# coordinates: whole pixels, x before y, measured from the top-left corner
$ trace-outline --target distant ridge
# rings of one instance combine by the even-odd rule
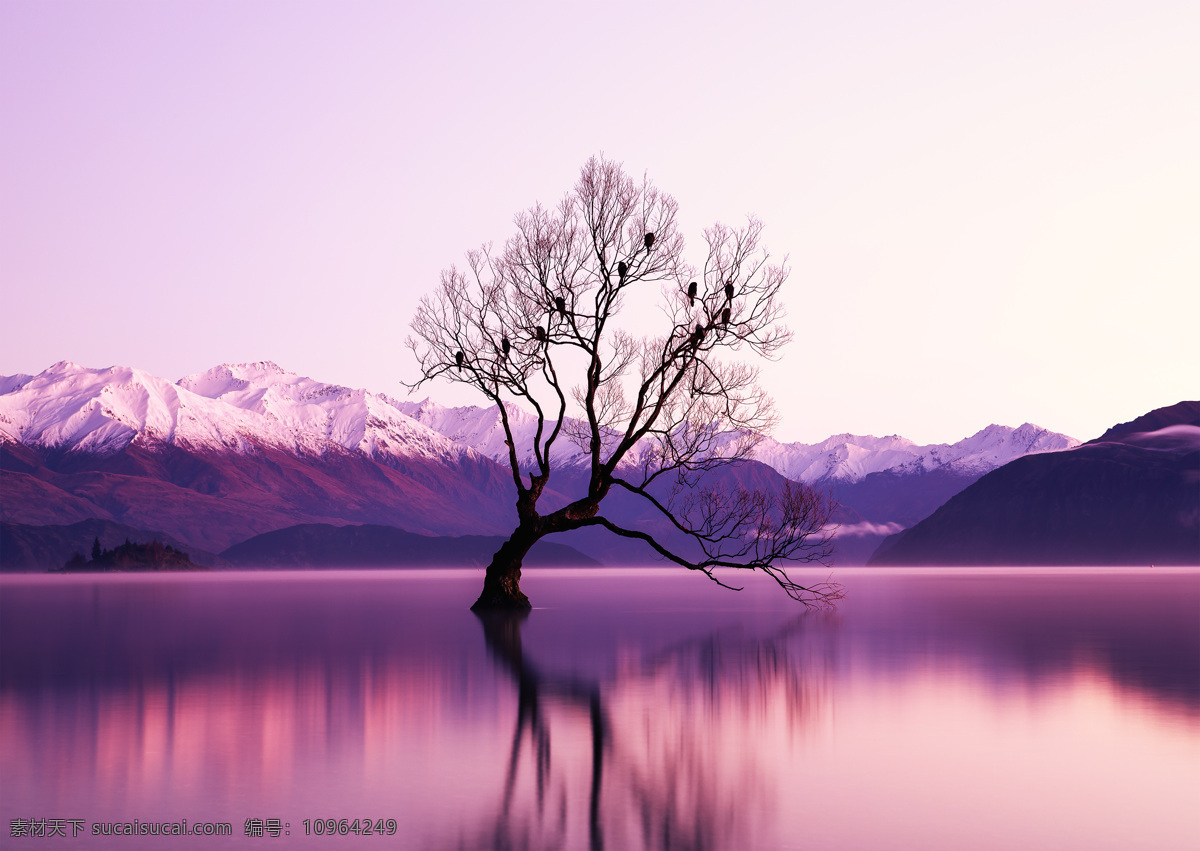
[[[391,527],[367,524],[338,526],[323,524],[301,524],[256,536],[224,551],[221,556],[233,565],[244,567],[446,567],[485,566],[506,538],[495,536],[430,537],[415,534]],[[566,545],[540,540],[525,558],[525,566],[600,566],[599,562]]]
[[[1152,432],[1168,427],[1181,425],[1200,426],[1200,401],[1183,401],[1174,405],[1154,410],[1129,422],[1116,425],[1110,428],[1098,438],[1087,442],[1092,443],[1110,442],[1121,439],[1133,434]]]
[[[1105,432],[1101,438],[1066,451],[1021,457],[979,479],[915,526],[888,539],[870,559],[869,565],[976,564],[1007,565],[1200,565],[1200,402],[1185,402],[1156,410]]]
[[[178,549],[183,549],[183,544],[172,536],[162,532],[149,531],[102,519],[90,519],[67,525],[30,525],[0,522],[0,571],[7,572],[29,571],[38,572],[60,567],[76,553],[87,555],[91,550],[93,542],[98,538],[103,548],[113,549],[127,540],[136,543],[146,543],[156,540]],[[213,567],[223,567],[229,565],[224,559],[212,553],[190,550],[189,555],[196,564]]]

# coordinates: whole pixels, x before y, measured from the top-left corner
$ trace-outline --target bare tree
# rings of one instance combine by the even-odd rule
[[[714,572],[718,568],[756,569],[770,575],[790,596],[810,606],[827,605],[842,595],[837,584],[802,585],[791,580],[780,563],[825,562],[832,551],[827,526],[835,506],[831,497],[794,482],[772,492],[719,486],[713,471],[748,458],[757,440],[774,422],[772,403],[757,384],[757,370],[727,356],[740,350],[770,358],[789,340],[780,297],[788,269],[771,263],[761,243],[762,223],[752,217],[741,229],[718,224],[706,229],[707,258],[699,271],[685,263],[675,200],[646,180],[638,185],[618,164],[595,157],[585,164],[576,185],[553,210],[539,205],[515,216],[517,232],[498,253],[490,245],[467,253],[466,267],[444,270],[438,290],[422,298],[407,341],[422,371],[413,388],[438,377],[473,386],[497,407],[507,440],[508,460],[517,493],[517,527],[490,562],[475,609],[531,607],[519,584],[523,556],[544,535],[595,526],[645,542],[663,557],[726,585]],[[590,461],[586,491],[564,506],[542,514],[537,508],[565,440],[575,443]],[[600,513],[601,502],[616,489],[635,496],[687,541],[687,547],[670,546],[645,531],[622,527]],[[644,336],[618,322],[626,302],[644,298],[645,285],[660,284],[661,336]],[[505,402],[532,408],[538,420],[531,447],[517,446]],[[522,472],[518,454],[530,449],[534,463]]]

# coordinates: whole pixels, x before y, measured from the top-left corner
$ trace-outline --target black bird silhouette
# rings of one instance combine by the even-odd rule
[[[734,286],[732,280],[728,280],[725,286],[724,290],[727,301],[731,301],[733,297],[734,293]]]
[[[455,353],[456,366],[460,372],[464,362],[465,358],[464,352],[460,350]]]
[[[647,232],[644,237],[644,244],[647,251],[651,250],[653,246],[655,240],[655,236],[653,232]]]
[[[620,280],[623,281],[627,275],[628,271],[628,265],[623,261],[618,261],[618,271]]]
[[[698,343],[702,340],[705,332],[703,326],[698,322],[693,333],[693,339]]]
[[[688,287],[687,293],[689,301],[689,306],[693,305],[697,290],[697,281],[691,281]]]
[[[501,346],[502,348],[502,352],[505,357],[509,354],[511,346],[510,342],[507,336],[502,336],[502,342]]]
[[[725,307],[722,312],[722,323],[726,325],[728,324],[730,317],[730,307]]]
[[[536,339],[540,342],[545,342],[546,338],[546,333],[544,327],[543,329],[540,325],[535,328],[535,333]]]
[[[561,315],[565,316],[565,299],[561,296],[555,296],[555,308]]]

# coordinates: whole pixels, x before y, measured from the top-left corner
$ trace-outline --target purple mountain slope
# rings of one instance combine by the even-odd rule
[[[511,478],[492,461],[417,424],[379,397],[298,378],[269,364],[219,368],[175,385],[130,369],[92,370],[59,363],[42,375],[16,382],[0,399],[0,520],[25,524],[66,524],[96,518],[167,532],[187,545],[216,553],[260,533],[301,523],[380,523],[422,534],[502,534],[508,532]],[[241,389],[241,395],[227,401],[218,397]]]

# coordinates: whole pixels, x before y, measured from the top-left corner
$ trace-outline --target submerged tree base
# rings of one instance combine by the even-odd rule
[[[519,586],[519,574],[496,577],[489,572],[485,579],[483,591],[471,608],[474,612],[499,611],[517,611],[526,612],[532,609],[532,605]]]
[[[522,524],[494,555],[486,570],[482,592],[471,608],[474,612],[497,611],[517,611],[528,612],[533,606],[520,588],[522,559],[541,536],[531,532]]]

